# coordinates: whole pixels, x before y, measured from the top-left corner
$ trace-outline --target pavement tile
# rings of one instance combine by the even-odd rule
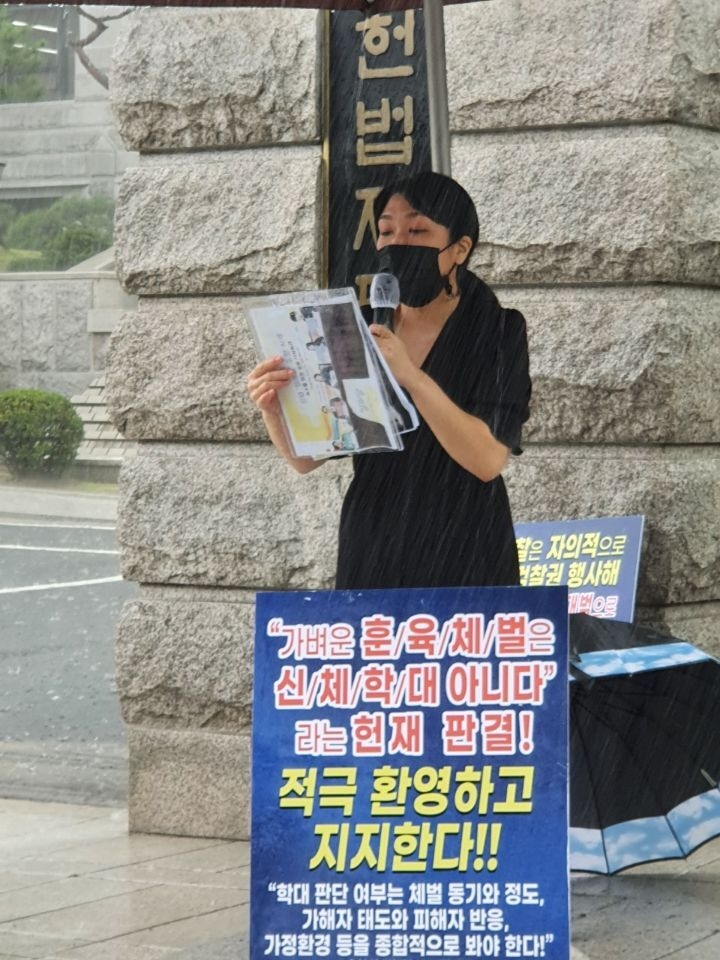
[[[81,844],[127,835],[127,815],[109,815],[106,810],[106,817],[72,818],[60,818],[49,816],[37,817],[32,813],[10,815],[7,819],[0,814],[0,820],[5,827],[0,837],[0,864],[15,863],[20,859],[40,853],[44,855]]]
[[[698,941],[682,949],[680,952],[667,955],[667,960],[717,960],[720,956],[720,932]]]
[[[174,948],[165,948],[149,946],[142,946],[122,945],[118,940],[113,940],[72,949],[44,958],[44,960],[171,960],[171,958],[178,958],[180,951]]]
[[[0,817],[0,851],[17,846],[18,842],[36,836],[47,837],[48,834],[64,836],[77,830],[81,836],[89,835],[121,835],[122,831],[127,830],[126,825],[107,821],[93,817],[82,820],[78,818],[65,818],[58,816],[45,816],[40,820],[31,813],[3,813]]]
[[[97,863],[84,863],[80,861],[65,861],[60,856],[50,859],[44,859],[40,857],[33,857],[17,859],[9,865],[0,864],[0,870],[6,867],[4,874],[0,872],[0,876],[17,876],[26,880],[24,886],[40,883],[45,879],[50,880],[56,880],[66,877],[76,877],[91,873],[97,873],[100,869]],[[0,880],[0,890],[2,890],[2,880]],[[5,889],[14,889],[9,886]],[[122,876],[116,879],[124,879]]]
[[[94,863],[101,867],[108,868],[170,857],[179,853],[206,849],[223,843],[225,841],[202,838],[189,838],[154,835],[126,834],[110,839],[68,844],[57,850],[58,858],[69,864],[76,859],[83,864]]]
[[[130,881],[157,883],[181,886],[220,887],[241,890],[247,892],[250,882],[247,868],[241,868],[218,871],[210,869],[205,870],[200,867],[193,869],[170,869],[165,866],[165,861],[161,859],[139,864],[118,867],[94,873],[99,878],[119,879]]]
[[[209,944],[218,940],[247,933],[249,925],[249,912],[247,904],[216,911],[153,927],[116,940],[115,944],[160,947],[186,948]]]
[[[580,909],[574,903],[572,931],[574,943],[593,960],[686,960],[683,951],[698,941],[716,935],[720,921],[720,886],[714,883],[693,882],[682,878],[661,876],[631,877],[625,876],[612,878],[608,894],[594,898],[588,897]],[[715,960],[712,954],[706,954],[701,960]],[[612,903],[602,903],[607,896],[615,898]]]
[[[59,876],[55,874],[36,871],[32,873],[17,871],[5,871],[0,868],[0,895],[6,892],[13,891],[18,891],[30,887],[34,887],[44,883],[50,883],[58,880]]]
[[[196,870],[217,872],[249,867],[251,854],[249,841],[219,841],[215,847],[194,851],[190,851],[167,856],[163,860],[163,866],[171,869]]]
[[[87,941],[71,940],[65,938],[49,937],[12,932],[0,932],[0,958],[4,960],[8,957],[16,956],[33,960],[44,959],[54,951],[59,949],[63,950],[73,946],[80,946]]]
[[[24,800],[10,799],[0,799],[0,812],[4,821],[6,815],[17,814],[30,815],[34,818],[57,817],[70,820],[86,820],[94,818],[107,818],[121,820],[127,823],[127,812],[123,809],[115,809],[104,806],[81,805]]]
[[[100,881],[94,877],[53,879],[49,882],[36,883],[33,887],[10,891],[0,894],[0,924],[13,920],[30,917],[79,905],[116,897],[137,889],[138,883],[132,884],[126,881],[108,879]]]
[[[96,901],[0,924],[0,932],[13,931],[75,938],[91,942],[119,937],[160,925],[216,911],[242,903],[243,895],[237,891],[218,888],[193,888],[156,886]]]

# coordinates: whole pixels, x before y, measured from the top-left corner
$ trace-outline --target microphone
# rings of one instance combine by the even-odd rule
[[[371,283],[369,299],[373,312],[373,322],[391,328],[395,310],[400,303],[400,289],[398,279],[390,272],[382,272],[374,275]]]

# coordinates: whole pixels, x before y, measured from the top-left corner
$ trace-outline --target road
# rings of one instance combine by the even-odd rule
[[[125,804],[127,793],[127,747],[114,681],[114,631],[123,603],[135,594],[136,586],[121,580],[114,525],[98,523],[18,521],[6,518],[0,521],[0,795],[30,799],[103,804]]]

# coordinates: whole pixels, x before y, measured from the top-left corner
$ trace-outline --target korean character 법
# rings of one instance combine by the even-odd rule
[[[398,123],[402,122],[402,131],[405,135],[412,134],[414,129],[413,100],[411,96],[404,96],[402,106],[391,107],[390,99],[386,97],[381,98],[379,108],[370,108],[363,102],[357,102],[356,107],[356,135],[361,138],[369,134],[390,134],[392,120]]]

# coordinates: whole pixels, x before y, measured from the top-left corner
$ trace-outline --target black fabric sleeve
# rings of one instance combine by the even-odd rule
[[[500,323],[493,384],[485,384],[484,396],[472,411],[487,423],[495,438],[507,446],[513,454],[522,454],[521,443],[522,427],[529,417],[529,404],[531,393],[526,325],[523,315],[517,310],[500,308]]]

